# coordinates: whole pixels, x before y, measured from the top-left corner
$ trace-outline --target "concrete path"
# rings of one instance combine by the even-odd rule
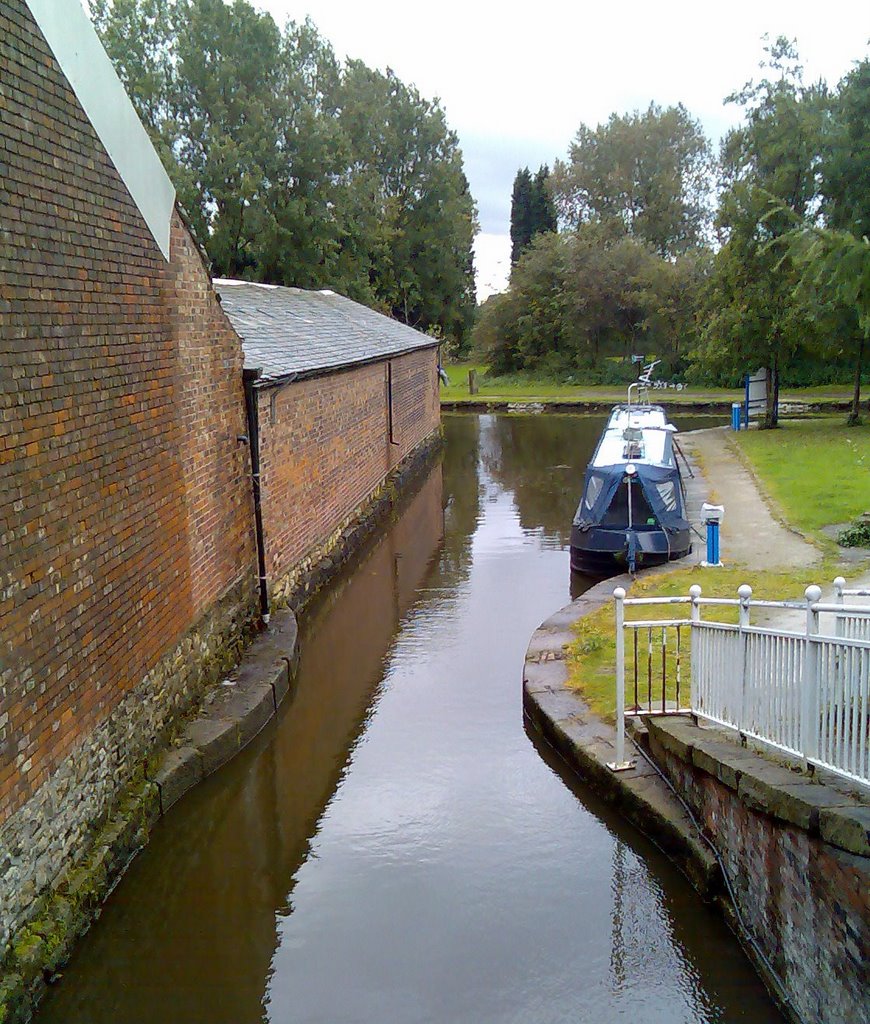
[[[740,459],[729,436],[727,427],[680,434],[680,444],[694,465],[701,469],[707,488],[707,501],[724,506],[725,512],[720,531],[720,558],[726,566],[743,565],[753,569],[789,569],[813,566],[822,559],[820,550],[799,534],[783,525],[760,490],[756,480]],[[698,541],[696,551],[701,550],[703,556],[704,542]]]

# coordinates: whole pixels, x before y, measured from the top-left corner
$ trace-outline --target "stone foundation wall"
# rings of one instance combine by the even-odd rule
[[[235,664],[245,643],[254,595],[251,581],[234,589],[188,630],[180,642],[58,768],[36,795],[0,826],[0,962],[10,951],[10,944],[19,929],[39,913],[39,901],[51,895],[92,848],[93,841],[118,802],[123,789],[146,775],[148,758],[163,749],[171,734],[199,703],[205,691]]]

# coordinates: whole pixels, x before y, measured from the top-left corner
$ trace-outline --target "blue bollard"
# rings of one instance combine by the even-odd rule
[[[706,560],[709,565],[714,566],[719,564],[719,525],[718,521],[708,520],[706,524],[707,528],[707,556]]]
[[[719,525],[724,513],[724,507],[719,505],[713,505],[705,502],[701,510],[706,528],[706,541],[707,545],[706,560],[700,564],[706,567],[721,567],[719,535]]]
[[[741,428],[741,416],[742,410],[741,403],[732,403],[731,410],[731,427],[732,431],[739,431]]]

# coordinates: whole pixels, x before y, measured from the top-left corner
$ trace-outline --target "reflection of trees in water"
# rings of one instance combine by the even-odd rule
[[[480,440],[480,419],[477,415],[446,415],[443,420],[445,447],[442,468],[445,535],[438,584],[442,586],[455,585],[468,578],[471,561],[471,539],[475,531],[480,511],[478,464]]]
[[[560,546],[569,544],[571,522],[581,494],[584,472],[604,425],[604,416],[549,415],[494,416],[493,441],[481,455],[488,472],[503,488],[513,493],[521,525],[526,530],[542,529],[546,537]]]

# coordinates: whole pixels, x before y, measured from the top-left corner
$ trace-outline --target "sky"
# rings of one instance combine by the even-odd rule
[[[678,0],[598,2],[539,0],[522,4],[453,0],[422,4],[399,0],[252,0],[254,6],[270,12],[278,23],[310,17],[341,58],[354,57],[382,70],[389,67],[428,98],[439,98],[460,141],[471,190],[477,203],[480,232],[474,245],[479,300],[505,287],[509,268],[510,191],[517,169],[563,159],[581,122],[593,127],[611,115],[645,108],[653,101],[663,106],[682,102],[715,142],[742,117],[739,107],[723,105],[723,98],[757,75],[765,33],[796,39],[807,82],[822,78],[834,86],[868,50],[870,3],[866,0],[753,0],[735,0],[722,4]]]

